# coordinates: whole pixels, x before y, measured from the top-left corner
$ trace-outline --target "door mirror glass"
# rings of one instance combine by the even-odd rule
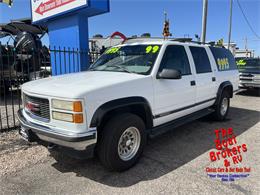
[[[181,72],[179,70],[171,69],[164,69],[158,74],[157,78],[162,79],[181,79]]]

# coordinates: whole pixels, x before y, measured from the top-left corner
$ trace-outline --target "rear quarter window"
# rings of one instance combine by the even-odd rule
[[[217,65],[217,67],[219,71],[224,71],[233,70],[237,69],[236,63],[234,57],[230,51],[224,48],[210,47],[210,49],[213,55]]]

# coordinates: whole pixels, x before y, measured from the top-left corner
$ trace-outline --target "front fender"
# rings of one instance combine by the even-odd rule
[[[93,116],[91,120],[90,127],[97,127],[101,125],[102,120],[107,113],[113,110],[127,107],[136,106],[142,106],[145,110],[145,115],[146,113],[145,119],[146,117],[146,123],[148,123],[148,127],[152,126],[153,121],[152,116],[152,114],[149,102],[144,98],[142,97],[129,97],[125,98],[122,98],[114,100],[107,102],[102,105],[95,111]]]

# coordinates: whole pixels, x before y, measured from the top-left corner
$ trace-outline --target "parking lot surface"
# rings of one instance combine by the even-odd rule
[[[50,155],[48,151],[43,147],[36,144],[28,145],[20,139],[16,132],[11,132],[0,135],[0,194],[147,194],[260,194],[260,100],[259,95],[254,92],[249,92],[241,91],[231,101],[231,107],[228,119],[224,122],[218,122],[205,119],[201,119],[182,126],[170,132],[149,141],[142,157],[137,165],[128,171],[121,173],[110,172],[103,168],[97,159],[83,160],[77,160],[61,155],[54,154]],[[209,152],[214,149],[215,129],[231,127],[237,136],[237,141],[241,144],[246,144],[248,151],[243,154],[243,160],[239,167],[251,167],[250,175],[246,178],[242,178],[232,182],[223,182],[218,179],[209,178],[206,172],[206,167],[223,167],[223,162],[220,161],[212,163],[209,158]]]

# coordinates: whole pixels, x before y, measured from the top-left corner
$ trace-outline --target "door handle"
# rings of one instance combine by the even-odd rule
[[[195,86],[196,84],[195,80],[191,81],[190,84],[191,86]]]
[[[212,82],[215,82],[216,81],[216,77],[212,77]]]

